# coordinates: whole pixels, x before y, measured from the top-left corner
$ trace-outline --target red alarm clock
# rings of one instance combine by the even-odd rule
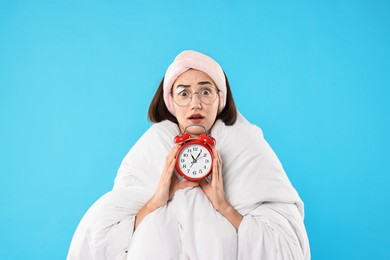
[[[175,137],[174,142],[176,144],[183,144],[179,150],[176,156],[176,170],[178,174],[188,180],[194,181],[198,181],[211,175],[214,158],[211,148],[213,146],[215,146],[216,142],[214,138],[208,135],[207,135],[205,127],[200,125],[190,125],[185,128],[184,133]],[[192,136],[185,130],[191,126],[199,126],[204,129],[205,133],[200,135],[198,139],[193,139]]]

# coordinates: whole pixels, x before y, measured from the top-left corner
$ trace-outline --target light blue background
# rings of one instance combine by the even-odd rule
[[[133,144],[150,125],[146,118],[149,103],[167,67],[176,54],[185,49],[194,49],[209,54],[221,64],[229,78],[238,108],[252,122],[262,127],[265,136],[281,160],[289,177],[305,202],[306,210],[305,221],[311,245],[313,259],[390,259],[389,243],[389,181],[389,70],[389,21],[390,6],[388,1],[186,1],[24,1],[0,0],[0,170],[1,178],[0,201],[0,259],[64,259],[77,224],[90,205],[111,188],[120,162]]]

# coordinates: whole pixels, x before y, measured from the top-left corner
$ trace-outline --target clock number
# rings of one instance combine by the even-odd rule
[[[183,163],[182,167],[183,169],[187,168],[185,163],[184,165]]]
[[[195,171],[193,171],[193,175],[197,175],[197,172]]]
[[[191,153],[192,149],[191,151],[191,148],[188,148],[187,151],[189,153]]]
[[[198,147],[194,147],[193,149],[194,151],[198,151]]]
[[[209,160],[207,159],[205,159],[205,163],[209,163]]]
[[[201,169],[199,169],[199,174],[202,174],[203,173]]]
[[[183,163],[186,161],[184,159],[180,159],[180,162]]]
[[[184,152],[183,157],[188,157],[188,155],[189,154],[185,153]]]

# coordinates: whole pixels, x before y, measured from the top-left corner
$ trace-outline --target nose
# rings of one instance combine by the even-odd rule
[[[191,103],[190,102],[191,106],[191,109],[196,109],[196,108],[200,109],[202,108],[201,104],[200,95],[196,92],[192,94]]]

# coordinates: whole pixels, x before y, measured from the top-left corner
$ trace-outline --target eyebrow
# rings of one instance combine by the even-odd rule
[[[202,81],[197,83],[199,84],[197,85],[205,85],[209,84],[212,85],[212,83],[208,81]]]
[[[176,88],[180,88],[180,87],[184,88],[188,88],[191,86],[189,85],[184,85],[180,84],[182,85],[177,85]]]
[[[198,85],[211,85],[213,84],[209,81],[201,81],[196,84]],[[177,85],[176,88],[182,87],[184,88],[188,88],[192,85],[185,85],[179,84],[181,85]]]

